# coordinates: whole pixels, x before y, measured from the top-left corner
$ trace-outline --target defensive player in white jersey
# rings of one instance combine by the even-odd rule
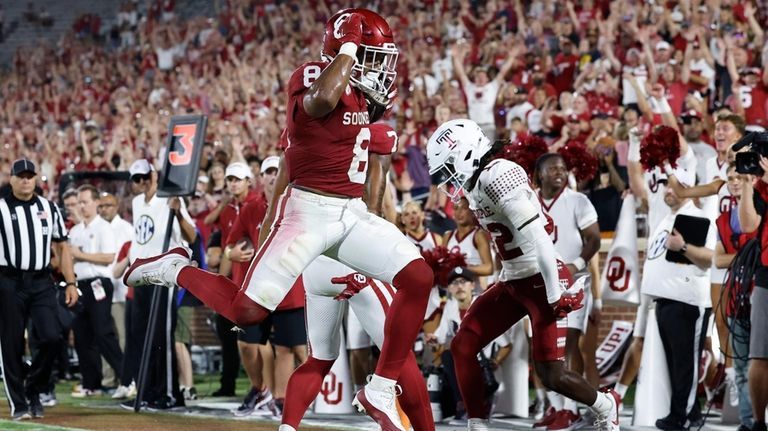
[[[702,198],[704,204],[703,209],[714,225],[720,215],[729,211],[735,205],[736,200],[731,194],[726,186],[728,165],[736,155],[729,149],[744,135],[746,126],[744,118],[736,114],[720,115],[716,120],[714,136],[717,152],[716,156],[709,159],[705,162],[705,177],[701,180],[699,185],[688,188],[681,186],[674,175],[669,178],[669,185],[680,198]],[[710,270],[711,284],[711,300],[714,307],[720,303],[721,292],[727,270],[718,268],[713,265]],[[721,350],[725,351],[728,341],[729,330],[724,318],[725,312],[713,312]],[[733,380],[735,376],[732,366],[731,355],[725,354],[719,358],[725,369],[724,377]],[[718,387],[720,382],[714,381],[713,385]]]
[[[650,171],[644,171],[640,163],[640,152],[642,133],[637,128],[633,128],[629,134],[630,141],[628,159],[629,184],[632,192],[647,208],[647,227],[649,233],[654,231],[658,225],[671,211],[669,207],[664,201],[664,197],[667,186],[668,176],[660,167],[656,167]],[[641,302],[639,306],[633,332],[633,340],[628,352],[625,356],[620,376],[615,388],[622,398],[637,375],[639,369],[647,320],[648,312],[652,304],[650,298],[642,293],[645,280],[641,280]],[[680,137],[679,141],[680,149],[680,156],[677,160],[677,167],[671,170],[678,181],[688,186],[692,186],[695,182],[697,159],[684,138]],[[665,122],[675,122],[673,115],[671,119],[665,118]],[[671,115],[664,113],[667,117]]]
[[[461,197],[454,205],[454,220],[457,225],[457,229],[444,233],[443,242],[449,251],[457,251],[465,255],[466,268],[473,272],[479,279],[480,285],[483,290],[487,287],[486,276],[492,275],[494,269],[488,234],[480,229],[469,207],[469,202],[465,197]]]
[[[260,323],[279,305],[303,270],[318,256],[326,255],[368,275],[393,284],[397,288],[385,326],[386,334],[377,366],[370,383],[357,393],[355,400],[386,430],[403,430],[395,406],[396,382],[421,326],[434,276],[416,248],[389,222],[368,212],[362,199],[367,169],[370,135],[367,96],[387,100],[395,82],[398,51],[391,28],[383,17],[368,9],[345,9],[334,14],[326,24],[321,61],[308,61],[295,70],[286,84],[288,90],[285,161],[290,175],[286,182],[276,184],[275,197],[270,204],[262,235],[266,237],[256,255],[242,286],[217,275],[192,267],[188,251],[180,248],[163,255],[136,261],[125,275],[128,284],[140,285],[150,282],[185,287],[215,311],[241,326]]]
[[[542,206],[555,223],[551,237],[557,252],[575,278],[590,277],[587,264],[600,249],[600,235],[597,212],[587,196],[568,187],[568,169],[562,156],[556,153],[549,153],[539,157],[536,163],[535,182],[539,187],[537,192]],[[586,331],[593,303],[592,289],[586,289],[585,294],[584,307],[569,314],[567,320],[566,353],[566,364],[570,370],[580,374],[584,373],[584,362],[580,347],[580,339]],[[566,399],[562,408],[547,426],[548,431],[571,430],[580,419],[578,408],[573,400]]]
[[[468,430],[487,430],[490,408],[483,395],[482,371],[476,357],[480,350],[527,314],[532,321],[532,354],[536,371],[545,386],[588,406],[594,411],[599,430],[619,430],[618,406],[621,400],[614,391],[598,392],[581,376],[565,368],[563,360],[564,343],[556,321],[582,306],[583,291],[576,295],[563,295],[563,278],[559,273],[555,249],[545,227],[545,216],[523,168],[513,162],[503,159],[494,159],[505,143],[500,141],[492,145],[477,124],[469,120],[453,120],[442,124],[430,138],[426,148],[431,175],[444,175],[445,181],[441,187],[450,182],[455,188],[450,194],[454,200],[463,192],[482,227],[492,235],[492,242],[502,261],[501,279],[476,300],[465,317],[451,346],[455,361],[456,373],[469,418]]]

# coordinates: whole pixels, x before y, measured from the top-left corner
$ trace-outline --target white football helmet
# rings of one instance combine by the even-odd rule
[[[480,159],[491,149],[492,144],[477,123],[468,119],[458,119],[443,123],[432,135],[427,144],[427,157],[430,175],[441,173],[444,177],[440,185],[441,189],[455,201],[459,199],[462,193],[468,191],[463,188],[479,166]],[[444,187],[448,182],[454,186],[454,190],[450,192]]]

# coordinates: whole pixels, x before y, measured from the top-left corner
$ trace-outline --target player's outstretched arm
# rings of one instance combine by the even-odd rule
[[[362,16],[356,13],[352,13],[336,28],[333,34],[339,41],[341,47],[338,54],[331,63],[309,87],[303,99],[303,106],[306,113],[315,118],[321,118],[333,111],[347,86],[348,86],[353,67],[357,60],[357,51],[362,35]]]

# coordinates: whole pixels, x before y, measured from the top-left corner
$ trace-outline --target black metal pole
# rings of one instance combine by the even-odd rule
[[[148,369],[148,363],[151,356],[152,345],[154,340],[155,328],[160,307],[160,303],[162,296],[162,290],[167,288],[163,286],[154,286],[154,290],[151,303],[149,319],[141,357],[137,385],[137,395],[134,404],[134,411],[139,412],[141,408],[141,402],[143,398]],[[174,209],[170,209],[164,240],[162,252],[165,253],[169,249],[175,215]],[[173,346],[166,346],[166,348],[173,348]]]

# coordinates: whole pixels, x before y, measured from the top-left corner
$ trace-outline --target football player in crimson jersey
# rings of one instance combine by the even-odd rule
[[[339,354],[340,343],[339,330],[342,326],[347,303],[358,318],[363,328],[378,347],[382,347],[385,334],[385,319],[391,306],[395,291],[391,285],[365,276],[325,256],[320,256],[309,265],[303,273],[304,286],[306,291],[306,311],[307,322],[312,322],[307,331],[310,353],[307,361],[292,374],[289,383],[279,431],[296,431],[304,414],[319,392],[324,378],[328,373]],[[367,195],[365,200],[373,213],[380,213],[390,162],[391,154],[397,150],[397,136],[391,128],[383,124],[374,124],[370,126],[372,136],[369,149],[371,165],[366,182]],[[404,388],[399,402],[415,431],[433,431],[435,427],[425,383],[414,354],[410,351],[397,382]]]
[[[431,175],[444,174],[444,184],[451,183],[456,190],[450,194],[455,201],[463,191],[482,228],[491,234],[493,244],[502,261],[501,281],[491,286],[475,301],[465,317],[451,345],[458,382],[469,418],[469,430],[487,430],[490,406],[485,399],[482,372],[476,356],[482,348],[528,314],[533,325],[532,352],[536,372],[546,387],[589,406],[597,417],[596,424],[600,430],[618,430],[618,407],[620,400],[614,391],[598,392],[580,375],[566,369],[563,360],[563,344],[557,320],[566,316],[568,312],[582,307],[583,290],[576,295],[563,295],[561,284],[569,279],[560,274],[554,247],[543,222],[548,216],[544,215],[538,199],[523,168],[511,161],[495,158],[506,142],[498,141],[492,145],[477,124],[469,120],[452,120],[440,126],[427,143],[427,155]]]
[[[371,135],[367,97],[386,107],[391,98],[398,52],[388,24],[380,15],[366,9],[348,9],[336,13],[327,23],[323,44],[323,61],[305,63],[294,72],[288,83],[287,146],[270,209],[261,233],[264,239],[252,263],[242,287],[222,277],[193,267],[189,263],[189,252],[183,248],[176,248],[162,255],[135,261],[125,277],[127,284],[138,285],[151,283],[184,286],[217,312],[242,326],[259,323],[280,303],[303,270],[320,255],[326,255],[366,275],[391,284],[397,289],[385,325],[385,335],[377,368],[368,385],[358,392],[354,402],[386,430],[403,430],[395,405],[396,382],[420,328],[433,280],[432,272],[417,250],[395,226],[368,211],[362,199],[368,163],[368,151]]]

